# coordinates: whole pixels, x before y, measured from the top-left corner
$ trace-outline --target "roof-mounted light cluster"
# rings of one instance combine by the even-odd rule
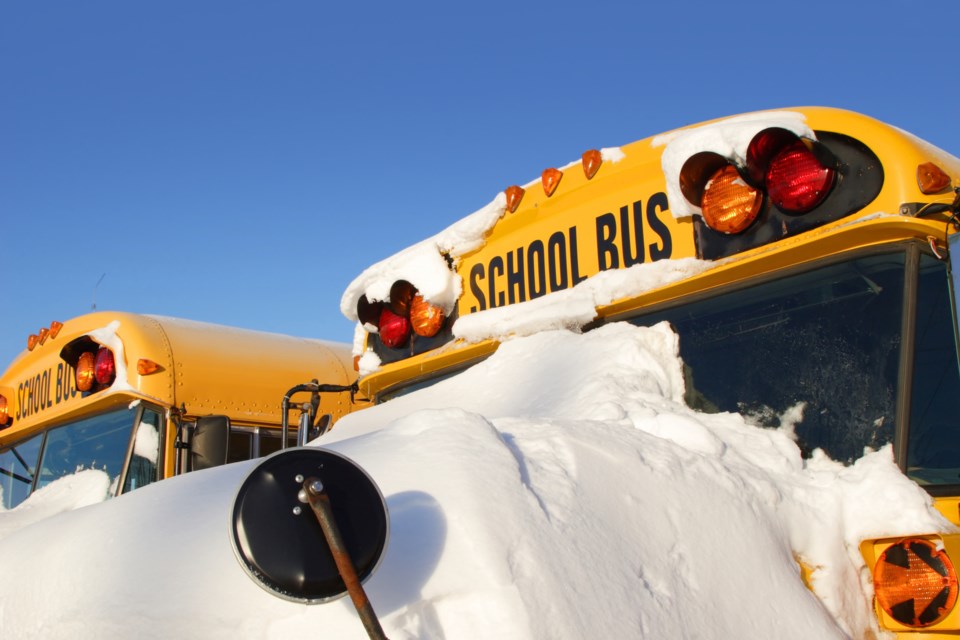
[[[82,336],[73,340],[63,347],[59,356],[74,369],[75,384],[78,391],[86,393],[98,392],[110,387],[116,379],[118,368],[114,352],[109,348],[98,343],[88,336]]]
[[[447,317],[442,307],[431,303],[424,298],[413,284],[405,280],[398,280],[392,284],[388,302],[369,302],[365,295],[359,299],[357,309],[358,318],[369,331],[377,333],[382,344],[391,349],[400,349],[408,345],[412,336],[432,338],[442,330],[447,322]]]
[[[603,163],[602,154],[598,149],[590,149],[582,154],[581,163],[584,173],[588,180],[593,179]],[[549,198],[555,193],[563,177],[563,171],[555,168],[548,168],[541,173],[541,182],[545,195]],[[525,194],[525,190],[517,185],[512,185],[505,190],[507,202],[507,211],[515,213]]]
[[[715,152],[704,151],[691,156],[685,163],[680,173],[680,185],[683,195],[690,203],[700,207],[705,225],[721,234],[738,234],[747,230],[759,217],[766,197],[774,207],[789,215],[802,215],[816,208],[828,197],[836,182],[837,161],[823,145],[780,128],[770,128],[757,133],[749,144],[744,166]]]
[[[98,391],[110,386],[116,378],[116,363],[113,353],[110,349],[101,346],[95,350],[86,350],[79,355],[75,369],[76,388],[81,392]]]

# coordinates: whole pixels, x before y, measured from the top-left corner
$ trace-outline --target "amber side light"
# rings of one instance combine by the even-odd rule
[[[8,403],[6,397],[0,394],[0,427],[6,426],[9,421],[9,412]]]
[[[39,332],[39,345],[43,345],[49,336],[49,329],[43,327]]]
[[[885,550],[876,563],[873,574],[876,601],[886,614],[901,624],[912,627],[927,627],[943,620],[952,610],[956,603],[958,594],[958,583],[956,573],[948,555],[929,540],[921,539],[906,539],[892,545]]]
[[[49,330],[51,339],[55,339],[60,331],[63,327],[63,323],[57,321],[53,321],[50,326]]]
[[[938,166],[931,162],[921,164],[917,166],[917,179],[918,185],[922,193],[927,194],[935,194],[949,187],[951,183],[951,178]]]
[[[514,213],[517,210],[526,190],[516,185],[508,187],[505,191],[507,202],[507,209],[510,213]]]
[[[137,363],[137,370],[140,375],[149,375],[155,373],[161,369],[159,364],[151,360],[144,358],[140,358]]]
[[[603,161],[600,150],[592,149],[583,153],[582,158],[582,165],[586,176],[588,180],[593,178],[598,171]]]
[[[27,343],[27,347],[29,351],[34,350],[39,343],[40,339],[38,335],[32,334],[28,337]]]
[[[561,171],[555,168],[548,168],[542,172],[542,183],[545,193],[549,198],[556,190],[562,178],[563,174]]]

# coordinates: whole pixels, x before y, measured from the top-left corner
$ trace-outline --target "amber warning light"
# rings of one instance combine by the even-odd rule
[[[6,397],[0,394],[0,427],[8,426],[9,420],[9,412],[8,403]]]
[[[906,539],[888,547],[879,558],[874,569],[874,584],[877,604],[886,614],[901,624],[911,627],[927,627],[943,620],[954,609],[958,594],[958,581],[952,562],[945,552],[927,539]]]

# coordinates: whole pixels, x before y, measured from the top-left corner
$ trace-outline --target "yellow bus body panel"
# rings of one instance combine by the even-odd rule
[[[186,416],[227,415],[235,424],[281,425],[281,401],[288,389],[316,378],[324,384],[350,385],[355,378],[349,345],[170,318],[106,311],[85,315],[65,322],[58,335],[17,357],[0,379],[0,393],[8,399],[12,425],[0,431],[0,446],[14,443],[42,429],[110,407],[144,399],[165,408],[184,408]],[[76,391],[72,369],[60,358],[61,349],[72,340],[103,330],[113,331],[122,346],[123,363],[118,363],[118,379],[108,389],[85,395]],[[330,413],[335,420],[353,409],[347,394],[321,394],[320,414]],[[143,358],[159,364],[158,372],[140,376],[136,365]]]
[[[554,194],[548,197],[538,180],[524,185],[525,193],[515,213],[505,212],[477,250],[463,255],[455,268],[464,289],[455,309],[460,318],[493,306],[509,305],[511,288],[515,302],[545,287],[525,272],[523,285],[507,286],[508,258],[522,247],[526,256],[531,245],[553,251],[557,284],[565,278],[568,289],[577,277],[584,279],[601,271],[598,247],[598,216],[616,220],[621,266],[624,257],[623,236],[636,237],[635,228],[623,228],[622,219],[633,220],[636,206],[643,224],[642,262],[649,263],[669,246],[669,259],[696,257],[693,218],[675,218],[666,202],[667,185],[661,158],[668,142],[684,130],[724,122],[724,118],[627,144],[618,150],[624,155],[619,161],[604,161],[595,177],[588,180],[579,163],[563,167],[563,176]],[[756,278],[866,247],[931,236],[942,248],[946,243],[945,217],[918,218],[901,214],[902,204],[950,203],[954,193],[922,194],[915,174],[920,163],[933,162],[952,177],[954,186],[960,184],[960,160],[908,133],[864,115],[831,108],[807,107],[777,110],[802,114],[808,127],[815,131],[840,133],[857,139],[879,157],[885,175],[879,195],[858,211],[824,226],[716,261],[714,266],[695,276],[598,308],[597,316],[604,319],[748,279]],[[405,384],[485,357],[497,348],[495,340],[476,343],[453,341],[439,348],[397,362],[387,363],[360,379],[361,391],[372,398]],[[633,246],[627,248],[639,260],[641,251]]]

